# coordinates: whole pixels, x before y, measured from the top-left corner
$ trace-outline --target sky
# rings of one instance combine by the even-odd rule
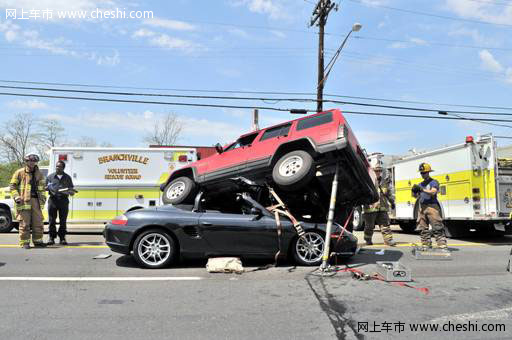
[[[285,109],[316,109],[316,103],[274,100],[278,98],[316,98],[318,27],[308,25],[317,0],[129,0],[0,0],[0,86],[35,86],[12,81],[99,85],[107,87],[36,86],[70,89],[203,96],[236,96],[267,98],[263,100],[238,100],[100,95],[79,93],[58,93],[2,88],[1,93],[22,93],[241,106],[261,106]],[[338,10],[330,13],[325,30],[326,64],[356,22],[363,24],[361,31],[352,33],[325,83],[324,93],[328,95],[373,98],[378,100],[332,97],[325,98],[354,102],[425,108],[443,111],[475,111],[489,113],[512,113],[512,1],[504,0],[337,0]],[[30,113],[39,119],[58,119],[65,128],[68,140],[85,136],[119,147],[144,147],[143,137],[165,114],[174,113],[183,124],[179,145],[210,145],[229,142],[251,129],[252,109],[198,107],[85,101],[0,95],[0,124],[7,122],[17,113]],[[468,121],[376,116],[346,113],[346,118],[361,144],[370,153],[405,154],[410,149],[425,150],[463,142],[466,135],[490,133],[501,136],[510,136],[512,121],[497,123],[510,126],[501,127]],[[436,113],[325,102],[324,109],[337,108],[348,111],[441,116]],[[264,127],[298,117],[289,113],[260,109],[260,126]],[[100,13],[117,10],[150,18],[97,18]],[[277,95],[237,93],[241,91],[284,92],[308,93],[313,95]],[[67,11],[83,11],[87,18],[57,18]],[[459,113],[463,117],[507,119],[507,116],[470,115]],[[447,104],[510,108],[496,109],[452,106]],[[236,91],[231,93],[203,92],[207,91]],[[499,145],[511,144],[505,139],[501,139]],[[408,101],[392,102],[381,99]]]

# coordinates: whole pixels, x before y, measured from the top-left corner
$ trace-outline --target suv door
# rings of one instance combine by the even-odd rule
[[[207,181],[223,178],[238,176],[246,170],[246,164],[248,156],[248,151],[251,145],[257,136],[258,132],[253,133],[253,134],[242,136],[234,143],[225,148],[225,150],[220,154],[211,157],[205,168],[205,172],[204,179]]]
[[[277,150],[279,146],[290,139],[289,135],[292,123],[290,122],[282,125],[269,128],[263,131],[258,141],[253,144],[247,162],[247,166],[248,170],[267,167],[272,156]]]

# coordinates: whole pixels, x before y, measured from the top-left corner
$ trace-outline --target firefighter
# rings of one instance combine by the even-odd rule
[[[10,187],[11,195],[15,202],[16,217],[19,221],[19,242],[20,246],[26,249],[30,249],[30,239],[31,233],[34,247],[47,247],[43,240],[43,221],[42,208],[46,202],[45,187],[45,179],[43,175],[39,170],[37,164],[40,160],[38,155],[30,154],[24,157],[25,167],[19,169],[14,173],[10,182]]]
[[[419,185],[415,184],[412,188],[413,195],[419,200],[419,212],[417,221],[422,245],[421,249],[425,251],[432,247],[432,236],[436,239],[437,246],[444,251],[448,251],[443,222],[441,215],[441,209],[440,204],[437,198],[437,194],[439,190],[439,182],[431,177],[429,173],[433,171],[430,164],[426,163],[420,163],[419,170],[423,179],[423,180]],[[429,230],[429,223],[432,227],[432,231]]]
[[[396,246],[396,242],[394,241],[390,226],[390,221],[388,213],[390,207],[394,209],[394,201],[390,193],[389,182],[382,178],[383,169],[381,164],[379,164],[373,169],[377,177],[376,187],[379,189],[379,200],[371,205],[365,205],[363,209],[363,218],[365,223],[364,232],[364,238],[367,245],[373,245],[372,240],[375,224],[379,225],[383,238],[385,244],[389,246]]]

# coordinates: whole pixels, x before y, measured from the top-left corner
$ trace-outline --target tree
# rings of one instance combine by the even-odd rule
[[[95,138],[88,136],[81,136],[75,144],[74,142],[74,146],[83,147],[97,147],[98,145],[98,144]]]
[[[1,156],[10,163],[16,163],[21,166],[23,162],[24,157],[30,149],[34,140],[34,126],[35,120],[31,113],[18,113],[13,119],[6,122],[3,127],[3,133],[0,134],[0,148]]]
[[[147,132],[143,140],[147,143],[151,145],[172,145],[176,143],[182,131],[183,124],[174,113],[168,113],[162,120],[158,120],[154,123],[152,131]]]
[[[65,130],[61,125],[59,121],[54,119],[45,119],[38,122],[38,132],[36,135],[36,147],[43,161],[48,161],[49,157],[47,151],[53,147],[62,145],[65,134],[64,132]]]

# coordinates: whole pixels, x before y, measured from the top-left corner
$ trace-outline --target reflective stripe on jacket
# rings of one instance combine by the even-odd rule
[[[363,212],[369,213],[372,212],[377,212],[381,211],[388,212],[390,209],[390,200],[392,200],[391,196],[390,185],[389,181],[383,181],[381,178],[380,182],[379,179],[375,184],[379,191],[379,200],[369,205],[365,205],[363,208]]]
[[[44,177],[36,165],[32,173],[27,167],[19,169],[14,173],[10,182],[10,190],[12,198],[16,201],[17,198],[21,198],[21,203],[15,203],[15,207],[16,211],[23,210],[31,210],[31,205],[30,203],[32,186],[31,185],[32,176],[35,176],[36,188],[38,198],[41,207],[43,207],[46,201],[45,185],[45,181]]]

